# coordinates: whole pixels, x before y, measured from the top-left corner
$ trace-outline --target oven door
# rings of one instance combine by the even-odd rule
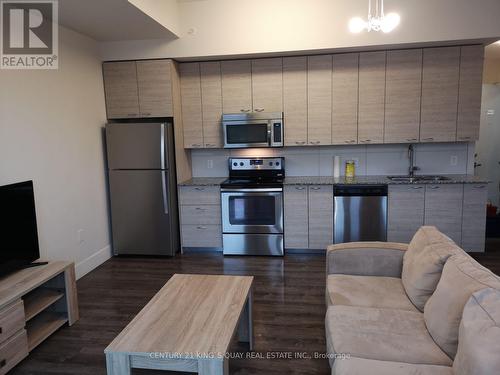
[[[283,233],[283,196],[282,189],[235,189],[229,190],[223,189],[221,194],[223,230],[224,233],[273,233],[278,234]]]
[[[229,121],[223,122],[224,142],[224,148],[240,148],[263,147],[271,147],[271,126],[269,120],[255,120],[253,121]]]

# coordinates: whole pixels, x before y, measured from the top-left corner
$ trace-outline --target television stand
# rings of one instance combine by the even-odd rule
[[[49,262],[33,262],[28,264],[27,264],[22,267],[23,269],[28,268],[36,267],[39,266],[48,265]]]
[[[0,365],[0,375],[5,374],[28,355],[31,351],[61,327],[67,323],[71,325],[79,319],[74,263],[61,261],[51,261],[44,265],[37,264],[37,267],[29,267],[0,278],[0,321],[3,322],[0,332],[0,347],[3,353]]]

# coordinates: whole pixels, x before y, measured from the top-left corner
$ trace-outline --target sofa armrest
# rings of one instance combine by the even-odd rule
[[[343,274],[369,276],[401,277],[404,252],[407,250],[408,244],[389,242],[352,242],[348,243],[330,245],[327,250],[327,274]]]

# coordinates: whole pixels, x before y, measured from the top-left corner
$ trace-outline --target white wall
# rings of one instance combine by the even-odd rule
[[[495,37],[500,37],[500,23],[497,18],[500,13],[500,0],[385,0],[385,12],[396,11],[401,15],[401,25],[389,35],[377,32],[354,34],[350,33],[347,26],[349,19],[354,16],[366,17],[368,1],[362,0],[179,0],[179,19],[181,31],[179,39],[168,41],[154,40],[131,42],[111,42],[100,45],[105,60],[116,59],[155,58],[163,57],[180,58],[239,55],[295,51],[329,50],[358,47],[450,41]],[[196,31],[189,35],[189,29]]]
[[[286,172],[288,176],[333,176],[333,158],[337,155],[341,157],[342,166],[345,160],[355,160],[357,164],[356,175],[403,175],[408,173],[408,145],[396,144],[394,145],[368,145],[346,146],[308,147],[291,147],[280,149],[213,150],[192,150],[192,168],[194,177],[223,177],[228,175],[228,157],[249,156],[285,156]],[[472,170],[474,143],[442,143],[440,144],[421,144],[415,145],[415,164],[421,168],[417,174],[473,174]]]
[[[59,70],[0,70],[0,185],[33,179],[35,189],[41,258],[48,260],[67,260],[76,262],[78,278],[110,257],[105,176],[101,128],[106,121],[101,66],[96,41],[64,28],[60,28]],[[83,230],[81,244],[77,239],[77,232]]]

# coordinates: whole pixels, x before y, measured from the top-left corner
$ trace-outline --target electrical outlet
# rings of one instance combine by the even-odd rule
[[[207,167],[208,169],[212,169],[213,167],[213,161],[212,159],[208,159],[207,162]]]
[[[451,155],[450,161],[450,165],[453,166],[457,166],[458,162],[458,156],[454,155],[452,157]]]

